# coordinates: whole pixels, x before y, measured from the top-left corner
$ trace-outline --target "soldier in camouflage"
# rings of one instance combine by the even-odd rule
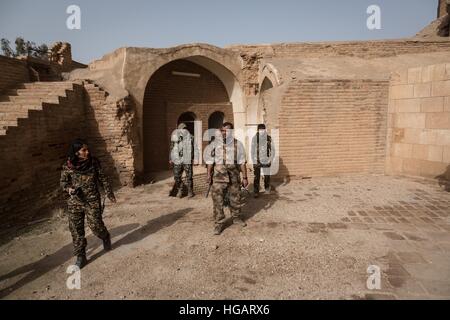
[[[207,164],[207,179],[208,183],[212,183],[213,215],[215,221],[214,234],[219,235],[222,231],[225,223],[224,206],[225,199],[228,195],[229,203],[229,207],[233,222],[245,227],[246,223],[241,219],[241,205],[240,200],[241,179],[240,174],[242,171],[242,184],[245,189],[248,185],[248,182],[244,147],[241,142],[234,138],[233,131],[233,125],[227,121],[221,128],[222,137],[216,138],[211,145],[214,150],[211,157],[205,159]]]
[[[193,165],[196,161],[198,156],[198,151],[195,145],[193,135],[190,134],[185,123],[180,123],[177,130],[175,130],[171,137],[170,157],[169,164],[173,167],[173,171],[175,183],[173,190],[177,190],[176,197],[181,198],[183,194],[183,183],[182,178],[183,170],[185,173],[188,191],[188,197],[190,198],[194,197],[193,186]]]
[[[61,188],[70,195],[68,202],[68,208],[69,228],[72,236],[74,249],[74,254],[77,258],[75,265],[81,268],[86,265],[87,261],[85,249],[87,244],[85,236],[85,230],[84,226],[85,216],[89,227],[96,236],[103,240],[104,249],[107,251],[111,250],[111,244],[110,235],[102,219],[102,209],[99,185],[103,188],[107,196],[111,202],[116,202],[115,196],[98,160],[90,155],[88,147],[84,141],[77,139],[72,144],[69,149],[69,156],[67,162],[63,165],[60,182]]]
[[[270,167],[275,155],[275,149],[272,142],[272,137],[269,135],[267,133],[265,124],[259,124],[257,127],[257,131],[256,135],[252,138],[251,149],[251,155],[253,164],[254,174],[254,197],[258,199],[260,187],[260,182],[261,170],[264,176],[264,184],[265,192],[269,193],[271,191],[270,180],[270,174],[271,176]]]

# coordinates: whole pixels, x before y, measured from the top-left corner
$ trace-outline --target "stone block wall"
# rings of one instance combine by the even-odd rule
[[[436,65],[424,66],[401,71],[393,75],[391,82],[388,115],[388,149],[386,167],[386,172],[390,174],[404,174],[434,178],[445,173],[450,163],[450,63]]]

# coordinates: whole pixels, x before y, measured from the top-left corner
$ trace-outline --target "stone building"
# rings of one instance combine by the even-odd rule
[[[236,129],[255,129],[256,123],[265,123],[269,130],[278,129],[276,140],[279,151],[279,170],[277,177],[282,179],[329,175],[358,174],[404,174],[432,178],[449,176],[450,150],[450,40],[439,31],[448,15],[445,1],[440,1],[437,20],[412,38],[395,40],[303,43],[285,43],[262,45],[237,45],[221,48],[206,44],[190,44],[164,49],[126,47],[120,48],[85,67],[71,61],[70,46],[57,44],[54,51],[67,57],[54,57],[49,63],[59,74],[60,79],[45,77],[27,61],[0,57],[0,101],[0,191],[0,214],[4,220],[30,215],[30,202],[35,209],[44,204],[45,200],[58,194],[59,169],[65,158],[68,144],[75,136],[87,139],[117,185],[135,185],[168,168],[169,135],[181,120],[199,124],[196,134],[215,127],[224,120],[234,122]],[[33,82],[33,74],[42,81]],[[248,138],[240,137],[247,144]],[[199,146],[206,144],[199,139]]]

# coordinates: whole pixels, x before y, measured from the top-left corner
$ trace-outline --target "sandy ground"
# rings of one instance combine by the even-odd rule
[[[5,299],[385,299],[450,298],[450,193],[444,191],[435,183],[413,178],[378,176],[353,176],[294,180],[277,186],[271,194],[264,194],[259,199],[247,198],[242,208],[249,226],[243,228],[232,224],[219,236],[213,236],[212,201],[199,194],[193,199],[168,198],[170,179],[132,189],[123,188],[117,192],[118,204],[107,204],[104,216],[113,238],[113,251],[103,253],[101,242],[88,231],[88,265],[81,270],[81,289],[67,289],[66,282],[69,276],[66,270],[73,263],[71,239],[64,212],[57,212],[51,220],[38,223],[24,230],[11,239],[4,238],[0,247],[0,298]],[[381,289],[368,290],[367,280],[370,275],[367,270],[370,265],[379,266],[381,273]]]

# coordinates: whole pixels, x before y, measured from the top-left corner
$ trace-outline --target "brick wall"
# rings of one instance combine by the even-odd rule
[[[220,80],[212,73],[206,69],[189,61],[183,60],[176,60],[160,68],[151,78],[146,89],[143,106],[143,123],[144,167],[146,172],[148,172],[168,169],[169,149],[169,129],[167,124],[176,125],[177,120],[182,111],[188,109],[195,113],[198,111],[204,116],[206,116],[205,106],[211,104],[211,113],[215,111],[221,111],[227,114],[230,114],[228,105],[229,99],[225,88]],[[200,74],[200,77],[193,77],[173,75],[172,71]],[[169,110],[169,105],[178,104],[179,108],[179,115],[173,110]],[[222,103],[223,109],[219,110],[216,107]]]
[[[253,51],[258,48],[263,51],[265,50],[268,57],[283,58],[317,58],[324,57],[347,56],[365,58],[375,58],[395,56],[403,54],[412,54],[432,52],[445,51],[450,50],[450,42],[446,41],[426,41],[404,40],[388,40],[386,41],[381,40],[377,41],[357,41],[335,42],[289,43],[266,45],[242,45],[230,46],[229,48],[244,54]]]
[[[133,142],[135,138],[135,109],[132,100],[111,101],[107,99],[108,94],[93,83],[85,83],[85,94],[84,98],[85,112],[85,128],[83,135],[91,147],[93,155],[99,158],[105,171],[115,185],[133,185],[135,181]]]
[[[28,82],[29,80],[29,72],[27,67],[27,63],[14,58],[11,58],[0,55],[0,93],[4,92],[4,91],[13,87],[21,83]]]
[[[432,178],[444,173],[450,163],[450,64],[441,64],[420,67],[404,70],[393,76],[390,89],[389,113],[388,120],[389,125],[388,134],[389,151],[387,157],[387,173],[422,176]]]
[[[384,81],[356,80],[305,80],[293,82],[287,90],[282,100],[279,117],[280,135],[280,168],[279,177],[288,175],[295,176],[317,176],[356,173],[384,173],[387,104],[388,100],[388,82]]]
[[[61,166],[66,158],[69,143],[73,138],[81,135],[84,114],[83,101],[83,90],[81,85],[74,85],[73,91],[67,91],[67,97],[59,98],[59,103],[53,104],[44,104],[41,109],[29,110],[28,117],[19,119],[17,127],[9,127],[6,134],[0,136],[0,212],[1,220],[5,225],[11,221],[17,222],[22,219],[27,220],[42,206],[49,203],[47,200],[57,198],[60,194],[59,182]]]

